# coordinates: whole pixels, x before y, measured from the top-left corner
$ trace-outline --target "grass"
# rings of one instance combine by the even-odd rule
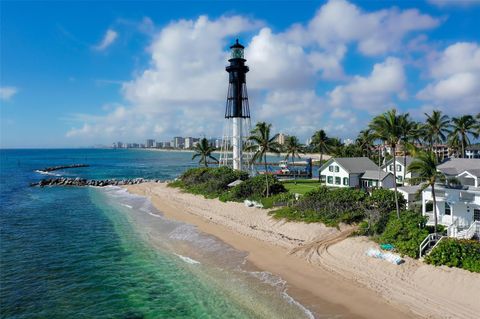
[[[303,180],[300,179],[296,180],[292,180],[284,181],[282,182],[287,190],[292,193],[297,193],[302,195],[312,190],[317,188],[321,185],[318,179],[312,180]]]

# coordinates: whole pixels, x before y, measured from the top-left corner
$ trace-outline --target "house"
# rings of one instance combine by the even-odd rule
[[[410,181],[412,177],[412,172],[407,172],[408,167],[413,160],[412,156],[406,156],[405,159],[402,155],[401,157],[396,157],[395,167],[396,171],[397,179],[397,184],[404,185],[411,185]],[[394,174],[394,168],[393,157],[383,165],[382,168],[385,171]]]
[[[421,186],[419,185],[414,185],[410,186],[401,186],[397,188],[397,190],[404,198],[406,202],[406,208],[412,210],[414,210],[416,206],[420,207],[421,203]]]
[[[435,185],[435,193],[438,223],[447,227],[447,234],[452,237],[465,238],[471,239],[474,236],[480,236],[480,159],[452,158],[439,165],[438,170],[444,174],[450,182]],[[428,224],[434,224],[433,207],[433,199],[431,191],[431,186],[422,191],[422,214],[428,217]],[[454,184],[450,181],[454,179]]]
[[[356,157],[352,158],[330,158],[319,170],[320,181],[328,186],[339,187],[348,187],[363,188],[367,189],[373,187],[377,187],[378,181],[380,180],[379,186],[383,188],[390,188],[394,187],[394,178],[392,174],[381,170],[376,164],[367,157]]]
[[[473,158],[480,158],[480,144],[475,144],[473,145],[467,146],[465,150],[465,157],[468,158],[472,159]]]

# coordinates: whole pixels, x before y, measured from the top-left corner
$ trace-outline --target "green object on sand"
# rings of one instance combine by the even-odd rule
[[[380,245],[381,249],[385,250],[390,251],[394,249],[394,246],[391,244],[382,244]]]

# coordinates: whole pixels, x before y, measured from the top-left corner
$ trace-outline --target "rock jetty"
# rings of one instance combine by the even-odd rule
[[[42,169],[41,169],[37,171],[44,172],[49,172],[63,169],[74,168],[88,167],[91,165],[85,164],[74,164],[70,165],[63,165],[51,167],[49,167]]]
[[[95,180],[90,180],[77,177],[78,178],[72,178],[58,177],[60,178],[44,179],[35,183],[31,183],[30,186],[37,186],[41,187],[48,186],[94,186],[98,187],[113,186],[129,185],[138,184],[149,182],[160,182],[160,180],[152,180],[140,178],[116,180],[117,179]]]

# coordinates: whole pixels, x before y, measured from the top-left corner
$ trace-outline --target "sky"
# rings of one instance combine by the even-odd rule
[[[116,142],[143,142],[147,137],[166,142],[174,136],[221,137],[228,82],[227,63],[230,45],[238,38],[245,46],[245,57],[250,70],[246,77],[253,123],[262,120],[273,124],[273,131],[296,135],[304,142],[315,130],[324,129],[328,135],[343,138],[354,138],[373,116],[394,107],[422,121],[425,113],[437,108],[450,116],[480,113],[480,0],[374,1],[333,0],[325,1],[109,1],[102,2],[84,1],[2,1],[0,5],[0,148],[22,148],[85,147]]]

